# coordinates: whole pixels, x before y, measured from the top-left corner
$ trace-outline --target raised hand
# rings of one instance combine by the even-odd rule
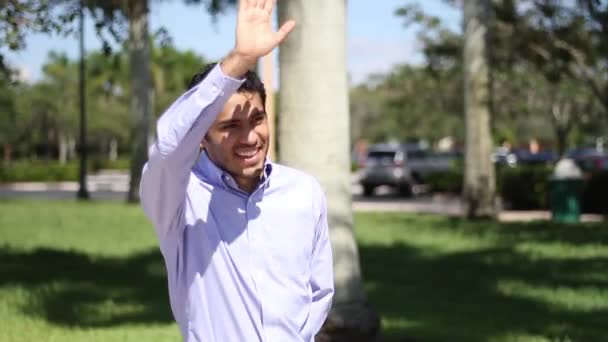
[[[283,41],[295,26],[295,21],[291,20],[283,24],[279,31],[275,32],[272,26],[272,12],[277,0],[240,0],[237,23],[235,52],[251,58],[259,58],[269,53]]]
[[[236,39],[235,48],[222,62],[222,69],[226,74],[236,77],[240,77],[255,66],[259,58],[269,53],[282,42],[295,27],[295,21],[290,20],[283,24],[277,32],[273,31],[272,18],[272,13],[277,0],[240,0],[237,20]]]

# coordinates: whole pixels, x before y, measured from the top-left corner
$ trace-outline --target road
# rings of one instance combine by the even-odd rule
[[[353,209],[361,211],[393,211],[426,212],[454,214],[458,213],[460,206],[458,199],[454,199],[426,196],[418,196],[411,198],[401,198],[386,188],[379,188],[376,196],[371,198],[361,196],[362,191],[357,182],[356,174],[352,178]],[[78,190],[78,182],[58,182],[56,183],[26,183],[0,184],[0,199],[19,198],[60,199],[74,199]],[[128,175],[122,172],[106,171],[88,177],[87,187],[93,200],[110,200],[119,201],[125,199],[128,188]]]
[[[361,188],[357,183],[357,176],[353,174],[351,189],[353,204],[353,210],[360,212],[397,212],[430,213],[457,216],[461,213],[461,200],[455,196],[425,194],[423,188],[419,194],[410,198],[400,197],[388,188],[378,188],[375,197],[363,197]],[[78,182],[60,182],[58,183],[32,183],[0,184],[0,199],[30,198],[43,199],[74,199],[78,190]],[[102,200],[121,201],[125,200],[128,187],[128,175],[122,172],[106,171],[88,177],[87,187],[93,200]],[[503,221],[526,221],[540,219],[550,219],[550,214],[546,211],[502,211],[498,218]],[[582,215],[582,221],[601,221],[603,217],[596,215]]]

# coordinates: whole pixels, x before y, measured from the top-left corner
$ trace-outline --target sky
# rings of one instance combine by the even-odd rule
[[[394,15],[394,10],[405,4],[417,3],[427,12],[440,17],[448,27],[459,31],[461,16],[458,10],[443,4],[442,0],[426,0],[422,1],[404,0],[349,0],[347,17],[348,29],[348,67],[351,83],[356,84],[363,82],[372,74],[388,72],[394,65],[407,63],[417,64],[422,62],[421,47],[416,38],[418,27],[404,27],[402,19]],[[210,60],[220,60],[233,46],[236,17],[234,9],[219,15],[215,23],[202,6],[186,6],[179,0],[171,1],[152,1],[150,19],[151,33],[162,27],[167,29],[176,47],[181,50],[192,50]],[[26,48],[18,52],[8,52],[4,49],[0,48],[5,55],[9,64],[22,69],[24,77],[30,81],[35,81],[41,78],[41,69],[50,51],[64,52],[70,57],[75,59],[78,55],[78,43],[76,37],[63,37],[38,34],[26,37]],[[99,49],[101,44],[94,31],[90,19],[86,26],[85,43],[87,51]]]

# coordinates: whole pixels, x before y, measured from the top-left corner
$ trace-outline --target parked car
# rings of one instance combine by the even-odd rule
[[[415,184],[424,184],[424,178],[431,173],[448,171],[453,165],[455,159],[460,158],[460,154],[454,153],[440,155],[422,147],[418,144],[378,144],[370,147],[361,172],[359,181],[363,189],[364,196],[371,196],[377,187],[385,185],[396,188],[403,195],[408,196],[412,194],[412,189]]]
[[[535,153],[529,151],[525,149],[517,149],[513,151],[515,152],[516,158],[518,164],[552,164],[558,161],[559,157],[557,153],[553,151],[549,150],[542,150]]]
[[[574,150],[570,151],[567,156],[575,161],[580,168],[585,172],[603,171],[608,170],[608,153],[592,148],[581,148]]]

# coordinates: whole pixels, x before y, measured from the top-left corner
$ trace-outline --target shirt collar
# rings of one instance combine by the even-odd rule
[[[205,150],[200,153],[199,159],[194,167],[196,171],[214,186],[220,186],[226,189],[231,189],[241,191],[232,176],[218,166],[210,159]],[[264,169],[258,188],[267,186],[272,172],[272,162],[266,157],[264,164]]]

